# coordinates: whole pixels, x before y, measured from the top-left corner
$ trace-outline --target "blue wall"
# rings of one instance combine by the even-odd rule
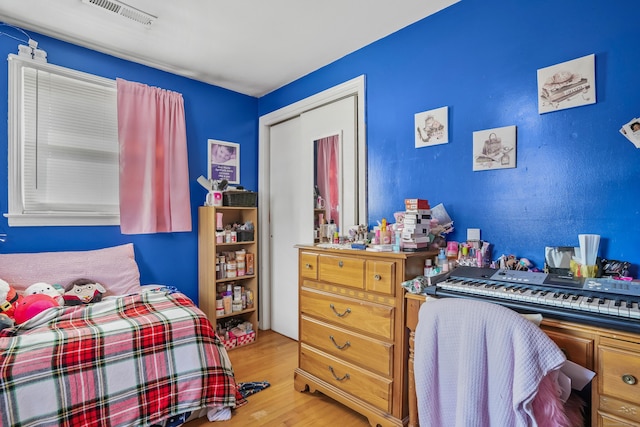
[[[0,216],[0,232],[8,234],[7,242],[0,244],[1,252],[30,252],[95,249],[130,242],[134,243],[136,258],[140,268],[142,283],[162,283],[176,286],[197,302],[197,207],[203,204],[206,192],[196,181],[198,176],[207,174],[207,139],[218,139],[239,143],[241,147],[241,184],[249,189],[257,190],[257,167],[258,163],[257,142],[257,99],[220,88],[98,53],[34,33],[28,33],[47,52],[49,63],[66,67],[113,79],[118,77],[182,93],[185,104],[189,165],[192,220],[192,232],[143,235],[122,235],[118,226],[83,227],[8,227],[6,218]],[[0,164],[7,166],[7,119],[0,121]],[[0,57],[17,52],[18,42],[6,36],[0,36]],[[0,212],[7,213],[7,174],[5,168],[5,173],[0,173]],[[2,31],[23,39],[23,34],[3,25]],[[0,82],[7,82],[7,66],[0,66]],[[7,117],[7,102],[0,102],[0,117]],[[0,99],[6,99],[7,85],[1,84]]]
[[[260,116],[364,73],[366,77],[366,111],[368,155],[369,224],[403,209],[405,197],[427,198],[432,206],[442,202],[454,221],[455,232],[446,237],[453,240],[466,240],[466,228],[481,228],[482,238],[493,243],[494,259],[504,253],[529,258],[539,267],[543,266],[545,245],[578,245],[578,233],[601,234],[600,256],[640,263],[640,152],[618,132],[621,126],[640,114],[640,57],[637,53],[640,25],[631,15],[638,5],[634,0],[615,1],[543,0],[528,3],[503,0],[463,0],[457,4],[366,47],[259,99]],[[537,105],[537,69],[595,53],[597,103],[540,115]],[[517,125],[517,168],[472,172],[472,132],[509,125]],[[449,106],[449,144],[414,149],[414,113]]]

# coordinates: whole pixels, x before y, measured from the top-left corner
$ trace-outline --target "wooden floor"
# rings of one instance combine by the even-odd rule
[[[209,423],[206,417],[185,424],[186,427],[268,426],[321,427],[325,426],[346,427],[369,427],[368,419],[320,393],[298,392],[293,387],[293,374],[297,364],[297,342],[272,331],[259,331],[257,343],[229,351],[237,382],[266,381],[270,382],[270,387],[248,397],[248,404],[233,411],[232,420]]]

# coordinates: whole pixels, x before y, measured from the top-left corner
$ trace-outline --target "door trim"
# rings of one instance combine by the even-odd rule
[[[279,123],[300,115],[305,112],[351,95],[356,95],[357,101],[357,139],[358,161],[357,169],[358,183],[358,215],[359,223],[367,224],[366,194],[367,196],[365,118],[365,76],[361,75],[355,78],[262,116],[259,120],[258,198],[259,216],[259,270],[260,274],[259,285],[259,328],[263,330],[271,329],[271,278],[270,233],[269,179],[270,167],[269,163],[270,127]]]

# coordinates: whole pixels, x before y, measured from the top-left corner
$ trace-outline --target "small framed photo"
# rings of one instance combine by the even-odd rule
[[[595,82],[595,55],[591,54],[583,57],[541,69],[537,73],[539,114],[595,103],[596,99]]]
[[[415,138],[415,148],[423,147],[448,143],[448,108],[447,106],[419,113],[414,114]]]
[[[210,139],[208,141],[208,180],[227,180],[229,184],[240,184],[240,144]]]
[[[516,126],[505,126],[507,127],[496,128],[473,132],[473,171],[512,168],[516,168]]]

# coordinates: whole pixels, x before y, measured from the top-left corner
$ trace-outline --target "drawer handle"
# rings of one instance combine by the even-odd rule
[[[381,275],[377,274],[374,275],[374,280],[379,281],[381,280]]]
[[[333,311],[338,317],[343,317],[352,311],[348,308],[341,314],[336,311],[334,304],[330,304],[330,307]]]
[[[347,348],[350,346],[350,342],[348,341],[343,345],[341,346],[337,344],[333,336],[332,335],[328,337],[330,338],[336,348],[340,350]]]
[[[339,261],[338,264],[338,265],[341,269],[344,265],[343,261]]]
[[[622,375],[622,381],[626,384],[630,385],[634,385],[638,382],[637,381],[636,377],[630,374],[624,374],[626,375]]]
[[[328,366],[329,369],[335,380],[340,381],[351,378],[349,377],[351,376],[347,373],[342,377],[340,378],[335,374],[334,369],[330,366]]]
[[[313,268],[312,267],[310,263],[306,263],[305,266],[305,268],[309,269]]]

